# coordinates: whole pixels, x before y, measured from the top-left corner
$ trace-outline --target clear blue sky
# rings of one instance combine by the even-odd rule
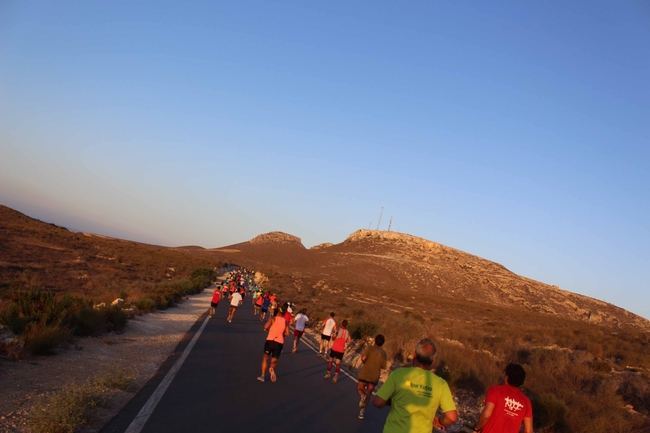
[[[163,244],[225,245],[276,229],[299,235],[307,245],[342,240],[353,230],[376,223],[380,206],[385,206],[385,223],[392,214],[396,229],[460,248],[499,262],[518,273],[615,303],[650,318],[650,6],[647,1],[505,2],[334,2],[261,2],[59,1],[0,0],[0,201],[37,217],[74,228]]]

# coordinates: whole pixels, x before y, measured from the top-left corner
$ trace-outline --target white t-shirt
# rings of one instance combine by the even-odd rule
[[[230,305],[233,306],[238,307],[240,303],[242,300],[242,295],[237,292],[236,292],[232,294],[231,299]]]
[[[299,331],[304,331],[306,324],[309,320],[308,316],[304,314],[300,313],[295,317],[295,329]]]
[[[336,323],[334,319],[330,317],[326,321],[324,327],[322,331],[322,334],[326,336],[331,336],[333,330],[336,325]]]

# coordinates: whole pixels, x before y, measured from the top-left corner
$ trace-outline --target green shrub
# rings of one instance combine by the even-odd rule
[[[536,428],[551,428],[555,431],[562,432],[567,430],[567,422],[566,417],[568,410],[565,403],[554,395],[549,393],[545,393],[540,395],[534,395],[532,399],[534,418],[534,423]]]
[[[111,307],[103,310],[105,317],[107,325],[106,330],[110,332],[122,332],[126,326],[128,319],[126,315],[122,309],[118,307]]]
[[[90,306],[86,306],[78,311],[72,322],[73,331],[76,336],[91,336],[98,335],[104,332],[107,329],[106,316],[102,310],[95,309]]]
[[[56,347],[69,340],[71,336],[69,330],[58,326],[37,324],[30,324],[25,331],[25,347],[32,355],[53,355]]]
[[[191,282],[192,284],[191,289],[195,293],[209,286],[216,277],[216,273],[212,269],[204,268],[199,268],[194,271],[191,275]]]
[[[138,299],[134,304],[138,310],[145,312],[147,312],[155,310],[157,305],[155,300],[149,297]]]
[[[378,329],[378,325],[372,322],[365,321],[353,324],[350,329],[350,334],[353,339],[360,339],[369,336],[373,336],[377,333]]]
[[[486,385],[483,383],[474,370],[471,370],[467,372],[462,372],[453,382],[454,387],[466,390],[476,395],[480,395],[484,393],[486,389]]]
[[[24,332],[26,327],[30,320],[21,316],[19,306],[15,303],[11,303],[4,307],[0,312],[0,324],[2,324],[9,328],[14,334],[19,335]]]

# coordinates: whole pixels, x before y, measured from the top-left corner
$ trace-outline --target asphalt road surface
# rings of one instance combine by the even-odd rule
[[[293,335],[288,337],[277,369],[278,381],[261,383],[255,379],[260,373],[260,365],[266,335],[259,320],[252,315],[252,308],[248,296],[230,325],[225,320],[228,301],[221,301],[214,318],[208,320],[193,346],[191,341],[203,324],[203,318],[198,322],[159,372],[101,432],[108,433],[228,432],[336,433],[341,432],[381,432],[388,409],[367,408],[365,421],[358,420],[358,398],[355,381],[342,374],[337,385],[323,379],[326,361],[302,342],[296,355],[290,352]],[[165,378],[190,346],[191,350],[160,398],[150,397],[160,393],[160,384],[167,382]],[[157,402],[149,415],[143,413],[143,406]]]

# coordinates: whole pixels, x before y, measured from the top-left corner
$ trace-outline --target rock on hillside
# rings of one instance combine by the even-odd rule
[[[334,245],[333,243],[325,242],[327,243],[322,243],[314,246],[309,249],[311,250],[319,250],[323,249],[328,248]]]
[[[304,248],[300,238],[283,232],[277,231],[266,233],[256,236],[248,242],[253,245],[264,244],[297,244]]]

